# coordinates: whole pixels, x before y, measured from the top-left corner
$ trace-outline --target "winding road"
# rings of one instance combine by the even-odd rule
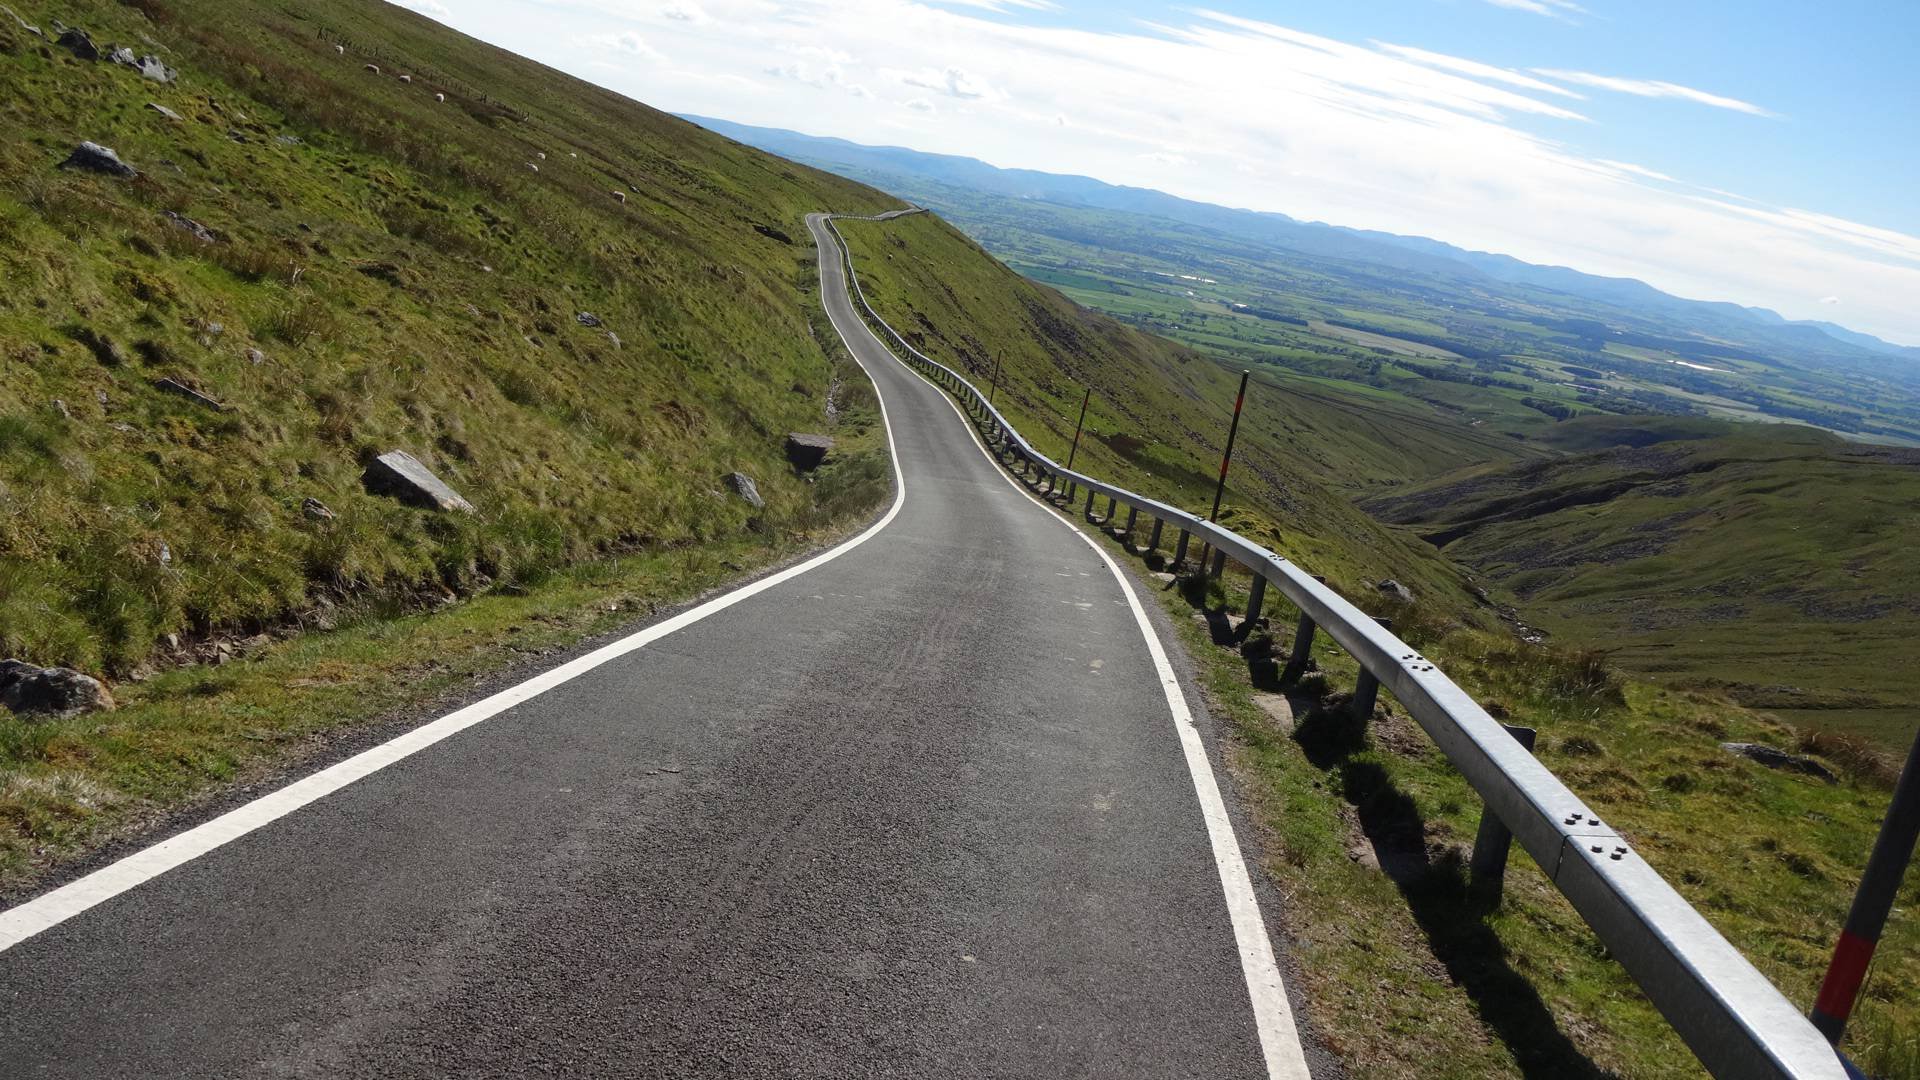
[[[829,318],[880,390],[897,464],[898,499],[875,527],[834,550],[655,624],[0,914],[0,1075],[11,1077],[437,1077],[557,1075],[592,1077],[1268,1077],[1309,1075],[1254,884],[1233,833],[1237,815],[1221,796],[1211,726],[1178,656],[1159,643],[1166,619],[1092,543],[993,466],[948,398],[891,357],[850,308],[837,245],[819,215],[810,218]]]

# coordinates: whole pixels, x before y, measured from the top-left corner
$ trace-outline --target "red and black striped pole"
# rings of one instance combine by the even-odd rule
[[[1836,1046],[1840,1041],[1920,832],[1920,736],[1916,736],[1865,870],[1809,1019]]]
[[[1250,372],[1243,369],[1219,473],[1213,504],[1207,519],[1210,523],[1217,518],[1220,508],[1246,393]],[[1209,545],[1203,548],[1200,564],[1204,573],[1208,563]]]

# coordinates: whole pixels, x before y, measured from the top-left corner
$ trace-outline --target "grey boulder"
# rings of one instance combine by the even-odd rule
[[[765,504],[753,479],[745,474],[737,471],[727,475],[724,480],[738,496],[757,509],[764,508]]]
[[[81,143],[61,165],[62,168],[76,168],[129,179],[138,175],[137,170],[120,159],[116,152],[110,148],[87,141]]]
[[[101,57],[101,53],[88,34],[79,28],[69,28],[64,31],[55,43],[66,48],[78,58],[88,61],[98,61]]]
[[[836,443],[830,436],[804,433],[788,433],[785,444],[785,454],[789,462],[799,471],[807,472],[818,468]]]
[[[144,78],[165,84],[172,84],[177,79],[177,72],[152,54],[141,57],[135,67]]]
[[[1829,783],[1838,782],[1833,773],[1820,763],[1809,758],[1798,756],[1765,744],[1738,742],[1720,743],[1722,749],[1755,762],[1769,768],[1796,772],[1817,777]]]
[[[1381,592],[1409,603],[1413,602],[1414,596],[1410,590],[1396,579],[1388,578],[1377,583],[1376,588]]]
[[[74,670],[60,667],[44,668],[14,659],[0,660],[0,705],[21,716],[56,718],[114,708],[114,701],[104,685],[96,679]]]
[[[427,509],[473,513],[475,508],[417,459],[405,451],[396,450],[381,455],[368,465],[362,476],[363,485],[370,493],[394,498],[405,503]]]
[[[225,410],[225,406],[220,402],[181,382],[170,377],[162,377],[153,382],[154,387],[162,391],[182,398],[217,412]]]

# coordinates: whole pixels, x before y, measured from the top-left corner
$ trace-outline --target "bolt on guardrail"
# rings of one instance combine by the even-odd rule
[[[916,349],[869,305],[843,237],[829,214],[825,222],[838,242],[847,285],[863,313],[903,351],[903,361],[958,396],[987,432],[1001,459],[1027,463],[1086,492],[1086,514],[1098,494],[1154,520],[1150,551],[1157,548],[1167,522],[1180,529],[1172,566],[1182,568],[1193,536],[1251,572],[1261,589],[1276,588],[1301,612],[1282,683],[1303,678],[1317,634],[1323,631],[1359,663],[1363,679],[1392,693],[1481,797],[1487,813],[1529,854],[1715,1077],[1839,1080],[1858,1074],[1795,1007],[1611,828],[1438,667],[1313,575],[1233,531],[1169,505],[1061,466],[1035,449],[970,381]]]

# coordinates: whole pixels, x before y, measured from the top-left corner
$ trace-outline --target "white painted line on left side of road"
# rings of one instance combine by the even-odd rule
[[[896,483],[895,501],[880,520],[850,540],[798,564],[727,593],[412,730],[12,908],[0,913],[0,952],[383,769],[581,675],[846,554],[884,530],[899,514],[906,500],[906,483],[884,398],[876,380],[874,387],[879,401]]]

